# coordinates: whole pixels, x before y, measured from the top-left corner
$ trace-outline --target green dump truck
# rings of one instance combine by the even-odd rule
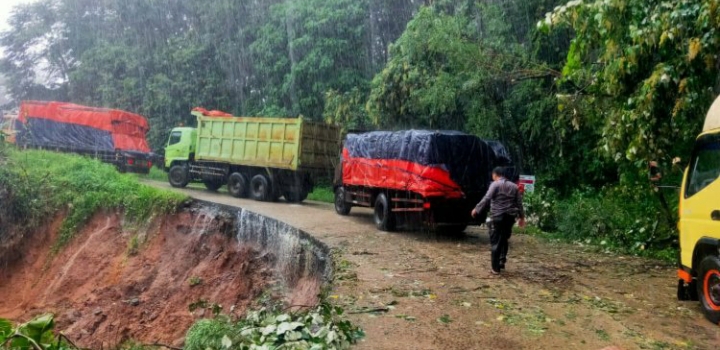
[[[302,202],[312,190],[316,176],[331,174],[337,161],[340,147],[340,130],[337,126],[311,122],[300,118],[281,118],[235,117],[226,113],[195,108],[191,113],[197,117],[197,128],[179,127],[171,131],[165,151],[165,166],[170,184],[174,187],[184,187],[191,182],[202,182],[208,190],[214,191],[226,184],[229,193],[237,198],[249,197],[261,201],[276,201],[281,195],[289,202]]]

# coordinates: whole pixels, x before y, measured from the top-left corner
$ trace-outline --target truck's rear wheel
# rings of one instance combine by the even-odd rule
[[[269,179],[263,174],[258,174],[253,177],[250,183],[250,194],[252,198],[258,201],[268,201],[272,199],[273,194]]]
[[[206,188],[210,191],[217,191],[223,184],[221,181],[217,180],[204,180],[203,182]]]
[[[178,188],[186,187],[189,182],[189,174],[187,166],[183,165],[173,165],[168,173],[168,179],[171,186]]]
[[[346,192],[344,187],[338,187],[335,191],[334,203],[336,212],[340,215],[348,215],[350,212],[353,205],[345,200],[346,196]]]
[[[233,196],[237,198],[243,198],[247,197],[248,189],[248,182],[245,176],[242,174],[235,172],[230,175],[228,179],[228,192]]]
[[[715,324],[720,323],[720,260],[715,256],[708,256],[701,260],[697,284],[698,294],[703,311],[708,320]]]
[[[386,195],[384,193],[380,193],[377,197],[375,202],[374,213],[374,220],[378,229],[384,231],[391,231],[395,230],[395,218],[390,208],[389,202]]]

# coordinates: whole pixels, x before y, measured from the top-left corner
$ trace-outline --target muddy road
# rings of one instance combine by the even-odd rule
[[[507,272],[499,278],[489,274],[489,247],[487,231],[477,228],[468,229],[466,237],[458,239],[440,237],[420,232],[385,233],[375,230],[370,210],[354,208],[348,218],[337,215],[330,204],[310,202],[301,204],[267,203],[236,199],[226,194],[193,189],[185,189],[180,191],[198,199],[242,207],[286,222],[316,236],[336,250],[336,278],[330,298],[346,308],[351,320],[365,329],[367,336],[357,348],[364,349],[600,349],[610,346],[626,349],[715,349],[720,347],[720,327],[705,321],[696,302],[678,302],[675,297],[675,271],[673,266],[652,260],[593,252],[585,248],[519,234],[512,236]],[[166,183],[147,181],[153,186],[170,188]]]

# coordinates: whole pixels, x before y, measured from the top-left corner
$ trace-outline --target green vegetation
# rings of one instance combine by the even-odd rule
[[[316,185],[313,192],[309,193],[307,199],[315,201],[330,203],[334,203],[334,193],[331,185]]]
[[[111,166],[89,158],[66,154],[41,151],[18,151],[8,148],[6,157],[0,157],[0,162],[5,163],[0,169],[0,193],[4,199],[0,206],[0,214],[3,222],[14,223],[22,230],[34,229],[58,212],[65,211],[65,216],[55,248],[58,249],[68,242],[87,220],[100,209],[121,210],[130,222],[142,222],[156,215],[175,211],[186,198],[172,192],[159,190],[139,184],[133,176],[119,173]],[[131,240],[128,249],[137,248],[138,243]],[[9,229],[8,225],[1,225],[0,234]]]
[[[53,350],[76,349],[62,334],[55,336],[53,330],[55,325],[53,315],[47,314],[38,317],[26,323],[18,325],[15,328],[10,321],[0,318],[0,348],[6,349],[27,350]]]
[[[145,175],[142,175],[143,178],[147,178],[152,180],[165,182],[168,181],[168,177],[166,172],[155,166],[153,166],[152,168],[151,166],[149,173]]]
[[[245,318],[236,322],[225,316],[199,320],[191,327],[186,336],[185,349],[190,350],[221,349],[235,348],[246,349],[259,347],[266,348],[315,349],[346,349],[364,336],[364,332],[347,321],[339,320],[343,313],[342,308],[323,303],[314,310],[295,313],[287,313],[278,307],[263,308],[258,311],[250,311]]]
[[[147,115],[151,124],[150,143],[158,148],[165,142],[168,130],[179,124],[194,125],[188,110],[199,105],[243,115],[298,116],[338,123],[347,131],[357,129],[441,128],[461,130],[505,143],[524,174],[536,174],[541,191],[531,203],[540,229],[557,232],[567,239],[586,241],[638,253],[673,250],[676,231],[666,218],[676,213],[671,202],[669,215],[645,180],[646,161],[653,159],[666,167],[663,178],[667,185],[679,184],[679,173],[669,170],[672,157],[687,157],[706,110],[717,91],[720,10],[715,0],[590,0],[431,1],[319,0],[202,3],[190,0],[131,3],[120,1],[43,0],[17,6],[0,40],[5,56],[0,65],[14,99],[57,99],[125,109]],[[332,191],[320,186],[309,199],[332,202]],[[56,86],[38,84],[37,74],[42,70]],[[165,181],[167,176],[154,169],[148,177]],[[72,205],[92,207],[92,198]],[[47,42],[41,49],[31,44],[40,41]]]
[[[197,276],[192,276],[189,280],[188,282],[191,287],[199,285],[203,283],[203,279]]]

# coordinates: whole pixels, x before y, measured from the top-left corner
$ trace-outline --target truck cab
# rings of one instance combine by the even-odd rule
[[[188,127],[178,127],[171,130],[165,150],[165,169],[168,170],[172,167],[174,163],[182,163],[190,161],[194,157],[196,145],[197,129]]]
[[[682,300],[699,300],[706,318],[716,324],[720,322],[720,122],[720,97],[711,106],[707,115],[703,132],[697,137],[689,164],[684,173],[683,181],[680,191],[679,211],[680,255],[678,274],[678,298]]]

